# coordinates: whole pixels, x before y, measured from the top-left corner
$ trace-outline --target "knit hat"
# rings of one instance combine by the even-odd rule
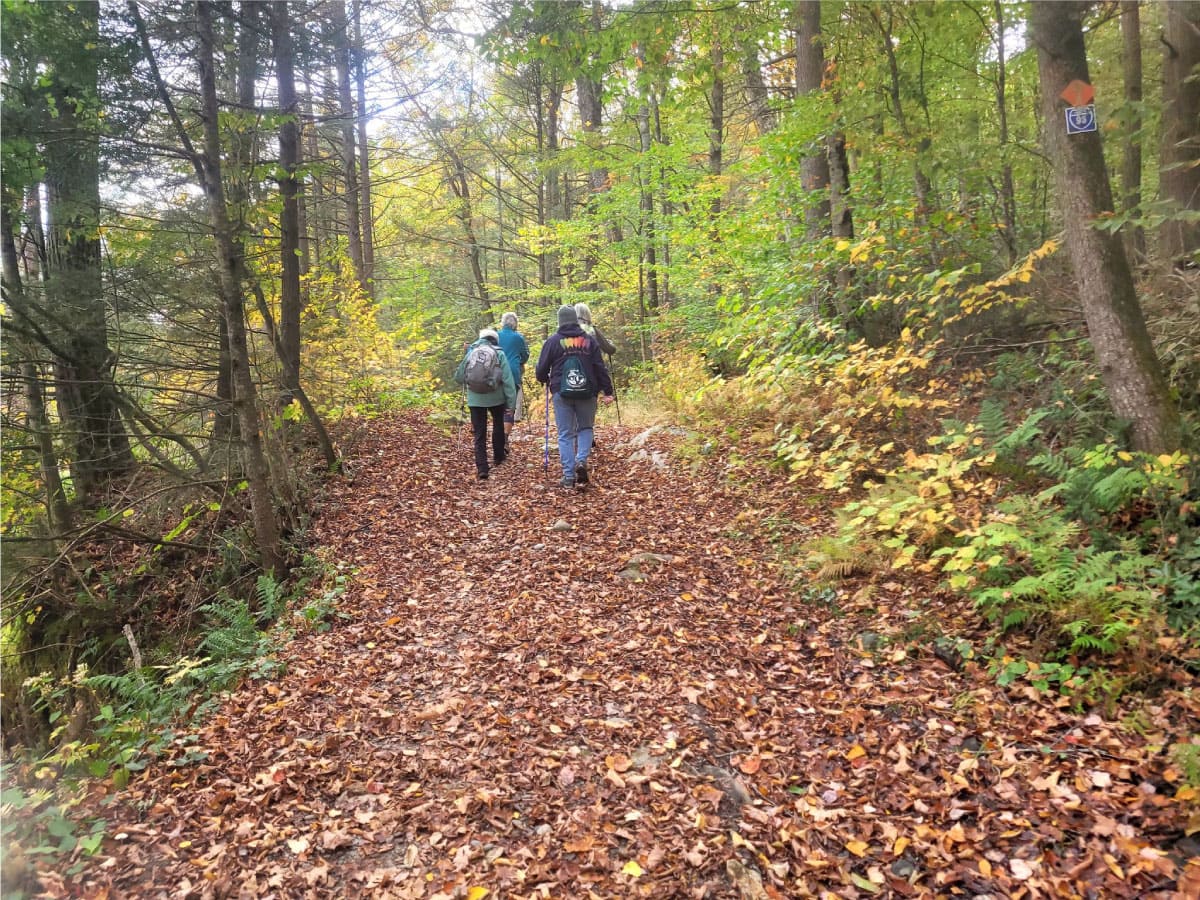
[[[479,335],[480,339],[486,339],[494,343],[498,343],[498,334],[493,328],[485,328],[480,331]]]
[[[557,314],[557,318],[559,327],[570,324],[578,324],[578,317],[574,307],[569,305],[565,305],[560,307]]]

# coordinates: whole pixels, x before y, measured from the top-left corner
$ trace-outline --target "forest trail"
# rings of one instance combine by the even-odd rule
[[[465,898],[914,896],[1183,897],[1183,826],[1163,792],[1167,762],[1152,743],[1100,719],[1006,692],[969,664],[959,672],[938,659],[916,609],[929,613],[929,595],[890,581],[870,600],[794,588],[771,542],[772,527],[799,536],[815,525],[765,483],[734,490],[711,470],[689,471],[668,453],[672,435],[604,425],[587,493],[559,489],[554,458],[545,476],[540,420],[519,426],[512,457],[486,482],[475,482],[468,438],[408,417],[379,422],[353,450],[348,473],[330,488],[311,538],[356,569],[331,631],[301,635],[286,648],[287,673],[275,681],[246,683],[168,759],[153,765],[103,810],[110,838],[79,874],[45,873],[42,886],[48,896]]]

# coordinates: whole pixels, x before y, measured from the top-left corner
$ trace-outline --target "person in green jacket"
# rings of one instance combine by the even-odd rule
[[[493,466],[500,466],[506,459],[506,438],[504,430],[504,413],[516,406],[516,389],[510,364],[499,344],[498,334],[494,329],[486,328],[480,331],[479,339],[468,347],[454,375],[456,383],[467,385],[467,402],[470,412],[474,441],[474,458],[478,480],[486,480],[489,476],[487,444],[487,426],[489,415],[492,420],[492,446]],[[476,369],[484,368],[481,363],[492,363],[486,366],[487,371],[493,371],[498,363],[498,374],[492,377],[495,388],[489,390],[479,383],[471,384]],[[485,348],[476,358],[476,364],[469,366],[473,353],[480,347]]]

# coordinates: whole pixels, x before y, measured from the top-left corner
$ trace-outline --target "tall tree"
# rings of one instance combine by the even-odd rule
[[[1138,210],[1141,204],[1142,153],[1142,130],[1143,72],[1141,46],[1140,0],[1122,0],[1121,8],[1122,61],[1124,96],[1128,118],[1125,129],[1121,169],[1122,204],[1125,211]],[[1137,261],[1146,257],[1146,242],[1144,228],[1136,225],[1130,233],[1130,248]]]
[[[356,138],[356,122],[354,102],[351,90],[351,61],[349,27],[344,0],[332,0],[330,7],[332,13],[330,26],[334,52],[341,132],[341,157],[344,181],[344,200],[348,249],[357,282],[366,294],[368,287],[365,275]]]
[[[301,350],[300,225],[297,172],[300,162],[300,112],[295,83],[295,61],[294,42],[291,31],[291,15],[286,0],[274,0],[271,17],[279,107],[283,117],[280,125],[279,144],[281,176],[279,181],[282,204],[280,224],[281,278],[279,330],[281,361],[285,371],[295,378],[285,384],[294,391],[299,385],[300,355]]]
[[[1133,446],[1152,453],[1177,448],[1180,438],[1178,414],[1146,327],[1122,241],[1119,236],[1091,227],[1097,217],[1114,209],[1099,131],[1067,135],[1061,91],[1073,80],[1090,81],[1082,25],[1087,6],[1065,0],[1042,0],[1031,5],[1032,40],[1036,46],[1047,142],[1054,163],[1059,201],[1064,219],[1067,247],[1075,273],[1089,333],[1112,408],[1118,417],[1130,423]]]
[[[357,120],[359,163],[359,179],[361,187],[362,254],[363,258],[363,283],[368,297],[374,296],[375,258],[374,235],[374,221],[370,153],[367,138],[366,73],[366,57],[362,34],[362,0],[353,0],[353,21],[354,35],[353,52],[357,107]]]
[[[795,71],[795,92],[797,100],[821,92],[825,66],[820,20],[821,4],[818,0],[795,0],[793,7],[793,22],[796,60]],[[801,182],[805,195],[805,217],[807,237],[810,241],[830,231],[830,166],[825,146],[819,146],[804,155],[801,164]]]
[[[586,141],[594,151],[598,149],[596,145],[601,132],[603,116],[603,84],[602,77],[604,61],[590,51],[585,41],[576,79],[576,91],[580,122]],[[594,208],[596,197],[607,188],[608,169],[597,162],[591,162],[587,178],[588,197],[586,203],[589,208]],[[601,9],[601,0],[591,0],[587,23],[587,31],[592,41],[599,42],[602,28]],[[596,254],[589,250],[584,257],[584,264],[580,285],[583,289],[592,289],[597,286],[593,281],[593,272],[596,262]]]
[[[708,141],[708,174],[715,180],[724,173],[723,158],[726,122],[725,115],[725,94],[724,53],[720,33],[713,33],[709,52],[709,57],[712,73],[711,87],[708,94],[709,114]],[[713,218],[711,234],[715,237],[717,233],[717,219],[721,212],[721,193],[714,188],[710,209]]]
[[[1174,216],[1164,222],[1159,231],[1159,252],[1166,259],[1185,257],[1200,248],[1200,67],[1200,4],[1194,0],[1165,0],[1166,25],[1162,39],[1164,49],[1160,189],[1162,197],[1172,203],[1179,212],[1191,213],[1190,217]]]
[[[234,391],[233,404],[238,419],[241,449],[249,492],[256,542],[264,569],[278,574],[282,561],[279,528],[271,493],[269,470],[264,450],[257,405],[257,391],[251,370],[245,315],[245,300],[243,286],[244,265],[230,216],[223,176],[220,106],[216,92],[215,41],[212,1],[198,0],[194,5],[196,33],[198,41],[197,68],[203,135],[202,151],[195,147],[162,77],[137,0],[127,1],[156,91],[173,124],[184,153],[193,166],[206,199],[216,251],[221,310],[227,330]]]
[[[113,376],[115,358],[108,341],[108,324],[101,268],[100,213],[100,140],[98,111],[99,5],[93,0],[83,0],[69,11],[52,8],[52,15],[62,30],[50,40],[44,73],[52,113],[44,123],[42,139],[48,223],[45,280],[48,304],[63,331],[57,357],[57,408],[70,432],[72,451],[70,463],[75,489],[86,494],[100,487],[109,476],[130,469],[134,461]]]
[[[1005,7],[1001,0],[993,0],[993,19],[995,27],[995,37],[993,44],[997,56],[994,87],[1000,149],[1001,154],[1000,195],[1004,227],[1003,236],[1010,264],[1015,263],[1018,254],[1016,198],[1010,149],[1007,88],[1008,78],[1005,36],[1006,26]]]
[[[54,445],[54,436],[45,399],[44,378],[31,341],[28,346],[22,348],[25,357],[20,364],[26,399],[26,414],[28,429],[37,449],[38,462],[46,497],[47,521],[52,534],[64,534],[71,524],[71,514],[59,469],[59,464]],[[18,256],[8,202],[0,203],[0,273],[6,297],[23,297],[24,293]]]

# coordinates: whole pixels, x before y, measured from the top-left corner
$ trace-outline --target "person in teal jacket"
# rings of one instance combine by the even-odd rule
[[[511,432],[514,424],[521,421],[524,417],[523,367],[529,358],[530,354],[525,337],[518,331],[518,318],[515,312],[507,311],[501,317],[501,329],[498,334],[500,346],[509,360],[512,370],[517,392],[517,403],[505,412],[505,429],[506,441]]]
[[[507,454],[504,427],[504,411],[516,408],[516,389],[511,366],[499,344],[497,332],[489,327],[480,331],[479,339],[468,347],[454,375],[454,380],[460,384],[466,384],[466,366],[473,349],[486,342],[490,344],[499,355],[502,380],[501,386],[493,391],[482,393],[467,388],[467,402],[470,412],[474,441],[474,457],[478,480],[486,480],[489,476],[489,469],[487,447],[487,426],[489,415],[492,420],[492,445],[493,465],[498,466],[504,462]]]

